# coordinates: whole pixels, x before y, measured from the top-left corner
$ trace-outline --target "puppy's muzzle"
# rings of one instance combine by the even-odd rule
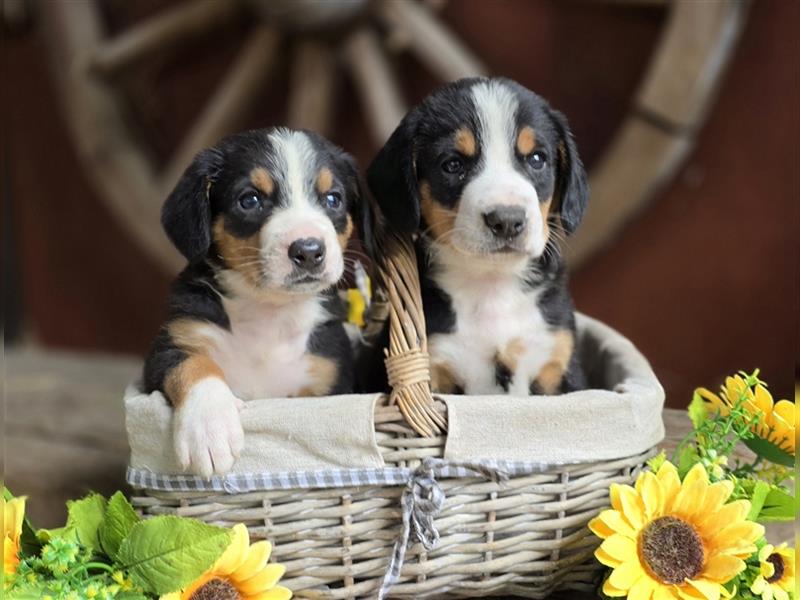
[[[483,218],[487,227],[491,232],[493,236],[499,240],[510,242],[521,235],[525,230],[527,226],[527,216],[524,208],[516,206],[498,206],[492,210],[483,214]]]
[[[316,238],[305,238],[296,240],[289,245],[288,250],[288,255],[297,270],[311,274],[321,271],[324,265],[326,250],[325,244],[323,240]]]

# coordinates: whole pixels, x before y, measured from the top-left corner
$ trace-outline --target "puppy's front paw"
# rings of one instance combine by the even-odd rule
[[[196,383],[176,410],[174,420],[174,445],[178,461],[182,468],[207,479],[213,474],[221,475],[229,472],[244,445],[244,436],[239,413],[241,401],[234,396],[225,382],[215,378],[209,378]]]

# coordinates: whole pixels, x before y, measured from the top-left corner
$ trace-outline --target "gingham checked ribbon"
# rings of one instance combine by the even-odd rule
[[[407,546],[411,535],[428,550],[434,549],[439,540],[439,533],[434,524],[434,520],[441,510],[445,500],[445,494],[436,479],[436,475],[441,476],[443,470],[453,467],[461,467],[493,481],[505,480],[509,477],[506,472],[497,468],[477,463],[452,462],[436,458],[428,457],[422,463],[410,476],[401,497],[402,523],[401,533],[395,543],[389,565],[377,596],[378,600],[382,600],[398,579],[404,562]]]

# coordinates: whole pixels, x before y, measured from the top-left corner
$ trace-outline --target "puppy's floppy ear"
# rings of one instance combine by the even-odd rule
[[[416,131],[417,115],[415,109],[404,118],[367,169],[368,186],[390,227],[399,233],[409,234],[418,230],[420,219],[420,205],[419,190],[416,173],[415,151],[413,142]]]
[[[358,229],[359,237],[365,249],[371,256],[374,249],[374,243],[372,235],[372,218],[368,203],[368,199],[363,192],[360,173],[355,158],[346,153],[342,152],[344,167],[346,173],[348,197],[352,198],[349,209]]]
[[[211,210],[209,196],[210,188],[221,166],[222,160],[221,153],[213,149],[201,151],[186,170],[167,199],[162,209],[161,219],[162,225],[169,238],[179,251],[191,262],[206,255],[211,244]]]
[[[589,196],[589,186],[586,172],[577,151],[576,145],[565,116],[561,112],[550,109],[550,115],[558,135],[556,163],[556,178],[555,193],[562,222],[565,232],[569,234],[573,233],[581,221],[587,205]]]

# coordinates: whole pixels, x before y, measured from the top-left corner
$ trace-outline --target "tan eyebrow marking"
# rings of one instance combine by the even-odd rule
[[[326,167],[322,167],[319,172],[316,181],[316,187],[317,191],[321,194],[328,192],[331,188],[333,184],[333,175],[331,171]]]
[[[274,191],[274,183],[272,178],[268,171],[262,167],[256,167],[250,173],[250,181],[259,190],[268,195]]]
[[[517,141],[517,151],[524,156],[530,154],[533,150],[535,146],[535,131],[529,126],[525,126],[519,130]]]
[[[471,157],[475,155],[476,151],[476,142],[474,134],[465,126],[458,129],[455,134],[455,148],[464,155]]]

